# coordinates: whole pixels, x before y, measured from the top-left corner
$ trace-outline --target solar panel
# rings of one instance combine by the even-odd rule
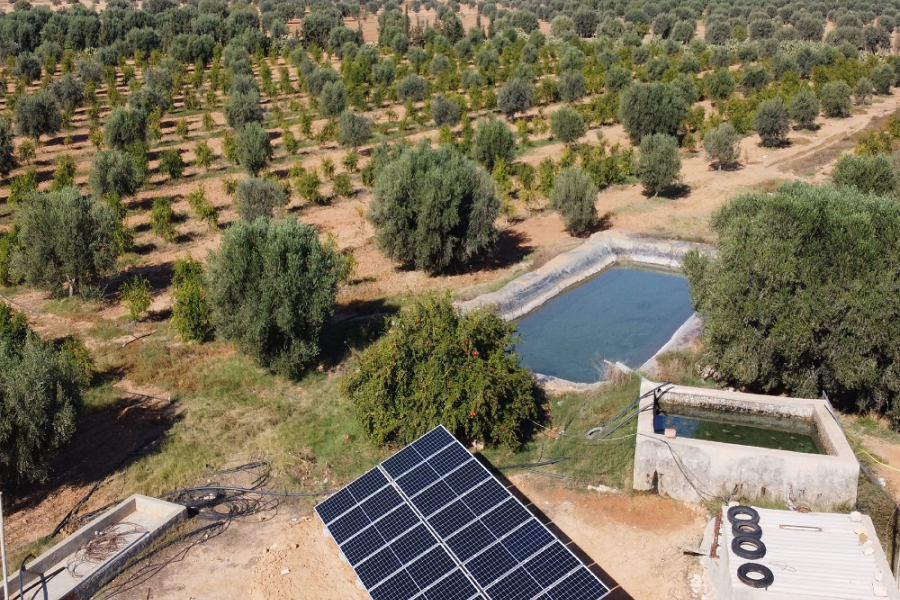
[[[439,426],[374,468],[317,506],[315,510],[373,600],[598,600],[608,595],[610,590],[468,452],[443,426]]]

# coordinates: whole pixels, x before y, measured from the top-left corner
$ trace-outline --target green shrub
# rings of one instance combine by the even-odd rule
[[[190,258],[176,260],[174,267],[174,274],[172,283],[173,291],[172,323],[182,340],[202,342],[210,338],[213,332],[211,321],[211,313],[207,298],[207,292],[204,277],[203,264]]]
[[[812,130],[816,127],[815,123],[820,111],[820,105],[819,100],[811,89],[805,86],[798,91],[792,100],[790,108],[790,117],[800,129]]]
[[[0,286],[6,286],[11,284],[10,267],[13,254],[18,243],[18,228],[15,224],[11,229],[0,234]]]
[[[498,235],[493,223],[499,212],[499,205],[490,176],[473,162],[460,156],[446,146],[434,150],[425,140],[416,148],[398,148],[376,174],[374,197],[369,207],[368,218],[376,230],[375,240],[378,248],[393,260],[433,273],[441,272],[452,263],[463,264],[493,248]]]
[[[148,310],[151,304],[152,300],[150,293],[151,287],[149,281],[145,278],[135,275],[131,281],[124,283],[120,292],[120,298],[125,302],[130,318],[134,321],[138,321],[141,315]]]
[[[736,163],[740,156],[740,152],[739,139],[733,127],[729,123],[725,123],[708,131],[703,138],[703,142],[706,153],[707,160],[715,164],[717,169]]]
[[[195,191],[187,195],[186,200],[199,219],[208,222],[210,229],[218,229],[218,210],[206,197],[204,185],[200,185]]]
[[[359,355],[341,385],[342,391],[355,403],[358,419],[374,444],[408,444],[440,423],[464,443],[481,442],[491,445],[499,444],[515,450],[525,443],[534,422],[541,420],[543,396],[513,350],[515,325],[504,321],[489,310],[477,310],[464,314],[446,297],[430,297],[417,301],[411,308],[389,318],[387,334]]]
[[[69,186],[74,185],[74,177],[76,170],[75,162],[71,155],[65,154],[59,157],[57,161],[57,167],[53,175],[53,179],[51,185],[51,190],[58,190]]]
[[[853,93],[854,99],[857,105],[862,105],[870,103],[873,95],[873,83],[867,78],[864,77],[859,79],[853,89]]]
[[[491,118],[481,123],[476,130],[472,151],[473,158],[488,170],[492,172],[496,159],[502,159],[508,163],[513,161],[515,146],[515,135],[505,123],[495,118]]]
[[[134,110],[130,110],[123,107],[116,107],[106,119],[104,129],[104,139],[106,147],[112,150],[124,151],[135,142],[146,140],[146,114]]]
[[[776,147],[785,143],[790,129],[790,118],[787,109],[779,96],[761,103],[758,108],[753,120],[754,129],[759,133],[763,147]]]
[[[567,230],[574,235],[579,236],[589,232],[598,223],[598,217],[595,205],[597,199],[598,189],[591,177],[583,171],[573,168],[566,168],[556,177],[552,192],[550,196],[551,208],[559,212],[563,218]]]
[[[240,181],[237,188],[235,199],[239,215],[247,221],[252,222],[261,217],[268,219],[272,218],[274,210],[287,204],[288,199],[283,186],[280,182],[266,178],[248,178]]]
[[[571,144],[585,135],[587,129],[583,119],[578,112],[564,105],[551,115],[551,130],[554,137],[567,144]]]
[[[528,110],[533,105],[534,95],[534,88],[528,81],[522,78],[514,77],[506,82],[500,89],[498,93],[498,107],[499,111],[510,119],[518,112],[523,112]]]
[[[290,155],[296,154],[299,149],[299,143],[289,128],[284,128],[282,132],[282,140],[286,153]]]
[[[735,90],[736,86],[734,78],[726,68],[720,68],[704,77],[704,82],[707,95],[709,99],[715,102],[719,102],[728,99]]]
[[[659,133],[669,135],[675,135],[688,115],[688,105],[681,92],[670,84],[656,83],[636,83],[623,90],[620,101],[619,118],[634,145],[638,145],[645,135]]]
[[[160,158],[159,168],[160,172],[166,174],[171,180],[176,180],[182,177],[185,166],[185,164],[182,158],[180,149],[176,148],[172,148],[163,151]]]
[[[7,202],[12,205],[16,205],[24,200],[37,190],[38,182],[38,172],[36,167],[29,167],[25,172],[12,178],[10,182],[10,193],[8,197]]]
[[[822,88],[819,95],[822,109],[826,117],[833,118],[841,118],[849,116],[852,108],[851,95],[851,88],[845,81],[834,81],[825,84]]]
[[[346,262],[331,245],[324,245],[319,241],[317,229],[292,219],[284,219],[271,222],[258,218],[255,222],[239,221],[226,230],[219,250],[211,254],[208,262],[209,276],[209,302],[217,332],[225,339],[235,341],[242,350],[252,356],[263,366],[290,377],[300,377],[319,355],[319,336],[322,325],[331,317],[338,284],[345,272]]]
[[[371,138],[372,132],[371,133],[372,123],[368,118],[351,111],[343,111],[340,115],[338,123],[338,141],[342,146],[355,148],[365,143]]]
[[[254,178],[266,165],[272,156],[273,152],[268,131],[258,123],[253,122],[245,125],[238,133],[235,143],[236,148],[235,153],[238,163]]]
[[[353,192],[353,187],[349,176],[345,171],[333,178],[333,191],[336,196],[348,198]]]
[[[17,166],[18,162],[15,156],[14,140],[14,136],[11,125],[8,119],[4,117],[0,117],[0,175],[6,176]]]
[[[639,159],[636,170],[636,174],[647,191],[656,195],[670,186],[677,180],[680,174],[681,164],[678,141],[675,137],[659,134],[653,134],[644,137],[641,141]]]
[[[110,150],[97,153],[94,157],[89,178],[89,185],[95,198],[99,200],[111,194],[116,194],[119,198],[130,196],[136,192],[142,181],[142,175],[137,162],[132,155],[115,150]]]
[[[67,282],[70,296],[76,293],[85,285],[94,283],[112,272],[115,267],[118,254],[116,234],[120,227],[118,215],[106,205],[82,196],[77,187],[72,186],[48,193],[36,193],[16,214],[16,223],[19,227],[18,244],[12,255],[11,273],[14,278],[58,294],[62,292],[61,282]]]
[[[900,260],[900,206],[894,198],[866,195],[854,189],[798,183],[787,184],[772,195],[757,193],[740,195],[718,211],[711,222],[718,239],[716,254],[689,253],[683,262],[695,308],[704,319],[702,338],[706,351],[703,364],[709,364],[721,376],[721,383],[760,393],[783,393],[802,398],[819,398],[825,391],[838,407],[858,411],[875,410],[889,414],[898,426],[900,383],[894,376],[900,362],[900,330],[892,326],[900,317],[896,294],[900,279],[895,266]]]
[[[214,154],[211,148],[205,140],[200,140],[195,146],[195,161],[197,166],[206,170],[208,170],[215,158]]]
[[[875,156],[870,156],[851,154],[845,154],[839,159],[832,172],[832,179],[838,188],[854,187],[862,193],[871,193],[881,195],[890,195],[896,192],[900,181],[888,157],[882,154]]]
[[[176,240],[176,232],[173,223],[174,214],[171,205],[171,200],[167,196],[154,199],[150,218],[152,229],[156,235],[167,241],[172,242]]]

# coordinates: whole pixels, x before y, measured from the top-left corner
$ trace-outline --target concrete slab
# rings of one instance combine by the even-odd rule
[[[129,560],[165,533],[168,529],[182,520],[186,513],[186,507],[141,495],[133,495],[80,529],[27,565],[23,580],[25,598],[44,597],[41,587],[46,584],[47,599],[52,600],[77,600],[89,598]],[[18,571],[8,581],[11,600],[20,600]]]

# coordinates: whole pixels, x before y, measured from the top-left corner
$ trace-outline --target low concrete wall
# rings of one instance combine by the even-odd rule
[[[561,254],[541,267],[514,280],[496,292],[484,294],[472,300],[458,304],[464,310],[493,306],[499,316],[507,320],[518,318],[535,309],[572,286],[599,273],[619,261],[627,261],[675,269],[680,268],[683,256],[690,250],[695,249],[712,252],[713,247],[687,242],[663,241],[645,237],[624,230],[612,229],[594,234],[586,241],[571,251]]]
[[[856,503],[859,466],[849,444],[831,415],[825,401],[764,396],[671,385],[665,393],[666,401],[708,408],[726,409],[730,411],[787,416],[814,422],[827,455],[816,455],[685,438],[669,439],[653,432],[654,400],[652,395],[641,401],[638,423],[633,483],[636,490],[656,490],[661,494],[686,501],[696,502],[716,496],[727,497],[737,488],[739,496],[750,498],[762,497],[793,501],[817,507],[829,507]],[[659,384],[647,381],[642,384],[641,395],[648,393]]]
[[[134,557],[186,516],[186,507],[141,495],[133,495],[95,519],[27,565],[27,569],[22,579],[26,598],[44,598],[40,583],[41,573],[47,581],[48,600],[77,600],[90,598],[100,587],[118,572],[130,558]],[[99,563],[85,565],[84,573],[72,573],[69,568],[70,560],[95,536],[109,527],[124,522],[133,523],[144,531],[127,534],[125,546]],[[18,570],[7,580],[12,600],[20,598],[18,575]]]

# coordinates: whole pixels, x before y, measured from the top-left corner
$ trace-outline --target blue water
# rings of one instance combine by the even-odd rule
[[[632,368],[638,368],[655,354],[693,313],[686,279],[674,274],[614,267],[557,297],[521,319],[517,324],[521,341],[516,347],[522,363],[535,372],[577,382],[590,383],[603,379],[603,360],[619,361]]]

